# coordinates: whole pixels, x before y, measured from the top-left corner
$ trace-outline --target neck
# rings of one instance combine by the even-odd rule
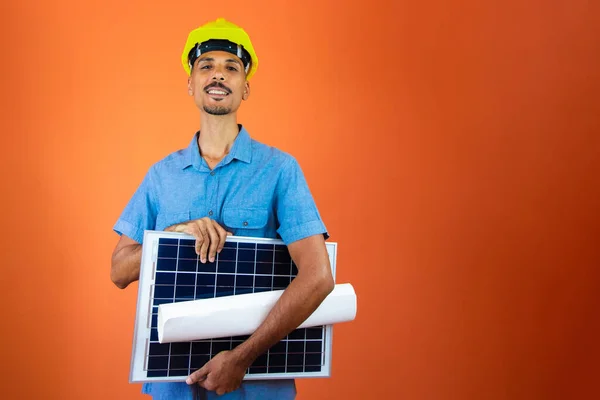
[[[229,152],[239,132],[235,115],[216,116],[202,113],[201,118],[201,128],[198,143],[201,155],[206,159],[213,161],[218,161],[225,157]]]

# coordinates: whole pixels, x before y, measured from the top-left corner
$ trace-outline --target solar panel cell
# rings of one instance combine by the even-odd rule
[[[292,340],[288,340],[287,343],[288,349],[288,353],[298,353],[302,356],[305,350],[305,343],[302,339],[302,341]]]
[[[217,286],[215,292],[215,297],[230,296],[235,294],[235,292],[233,286]]]
[[[321,328],[307,328],[306,331],[306,338],[309,339],[322,339],[323,335],[323,329]]]
[[[291,267],[290,263],[284,264],[280,263],[276,263],[275,265],[274,263],[274,274],[280,276],[289,277],[291,274]]]
[[[246,294],[254,293],[253,292],[253,288],[249,287],[236,287],[235,290],[235,295]]]
[[[254,285],[254,277],[251,275],[238,275],[236,276],[235,285],[237,287],[243,287],[252,288]]]
[[[197,255],[194,246],[180,246],[179,249],[179,253],[178,257],[180,260],[185,259],[193,260],[195,266],[195,262],[197,259]]]
[[[270,250],[257,250],[256,255],[256,261],[259,263],[264,263],[267,265],[271,265],[273,261],[274,257],[274,253],[272,249]]]
[[[209,273],[213,274],[217,271],[217,266],[216,262],[208,262],[204,263],[198,262],[197,271],[203,273]]]
[[[266,366],[264,367],[250,367],[249,370],[249,374],[263,374],[267,373],[267,369]]]
[[[160,370],[148,370],[147,373],[147,377],[150,378],[156,378],[167,377],[168,375],[168,370],[162,369]]]
[[[184,259],[180,258],[177,264],[177,271],[180,272],[196,272],[197,268],[197,260],[195,259]]]
[[[323,351],[322,345],[322,341],[307,340],[305,343],[305,351],[308,353],[319,353]]]
[[[195,295],[195,287],[193,286],[178,286],[180,285],[176,286],[175,299],[177,301],[189,301],[194,299]]]
[[[187,355],[171,355],[170,358],[170,362],[169,369],[181,369],[186,371],[186,375],[189,368],[190,359],[190,355],[189,354]]]
[[[254,274],[255,270],[254,269],[254,262],[250,262],[240,261],[237,265],[237,273],[240,274]]]
[[[150,345],[149,353],[152,355],[161,355],[168,356],[169,354],[170,349],[170,345],[168,344],[152,343]]]
[[[230,341],[222,341],[224,342],[217,341],[213,341],[211,354],[214,356],[220,352],[229,350],[233,349]]]
[[[238,262],[252,262],[252,264],[255,260],[255,253],[256,253],[254,249],[238,249]]]
[[[280,290],[284,289],[289,285],[290,281],[290,277],[288,276],[274,276],[273,281],[273,288],[276,290]]]
[[[210,361],[210,355],[193,355],[191,356],[191,360],[190,369],[193,371],[202,368],[203,365]]]
[[[189,374],[189,370],[187,369],[169,369],[168,372],[168,376],[173,377],[185,377]]]
[[[259,367],[266,367],[268,362],[268,355],[266,354],[264,354],[260,356],[253,362],[252,366]]]
[[[176,271],[177,263],[177,259],[175,258],[161,258],[159,257],[157,261],[157,270],[160,271]],[[172,247],[174,246],[170,246],[168,247]]]
[[[175,286],[171,285],[156,285],[155,288],[154,292],[154,296],[155,300],[158,299],[173,299],[174,295]]]
[[[272,276],[262,276],[256,275],[255,278],[254,286],[257,288],[271,288],[272,286]]]
[[[304,359],[303,354],[300,353],[296,354],[292,353],[288,353],[290,354],[287,354],[287,365],[290,366],[302,366],[304,362]]]
[[[151,370],[161,370],[168,369],[169,367],[169,356],[167,355],[165,356],[150,356],[148,362],[148,369]]]
[[[191,347],[190,343],[178,342],[174,343],[170,343],[170,354],[173,355],[185,355],[190,354]]]
[[[270,354],[279,353],[285,354],[287,350],[287,346],[285,341],[281,341],[273,346],[269,351]]]
[[[233,287],[234,285],[235,279],[235,275],[231,274],[228,275],[224,274],[220,274],[218,275],[217,276],[217,286],[220,287]]]
[[[286,250],[282,249],[278,249],[275,253],[275,257],[274,261],[277,263],[280,263],[289,265],[291,261],[291,258],[289,254]]]
[[[158,284],[173,285],[175,282],[175,274],[171,273],[163,272],[157,272],[156,274],[155,283]]]
[[[235,260],[233,261],[225,261],[219,260],[217,267],[219,273],[235,273],[236,271],[236,264]]]
[[[256,267],[256,274],[265,275],[269,275],[273,274],[273,267],[272,263],[262,262],[257,262]]]
[[[236,259],[237,253],[236,248],[224,248],[218,256],[218,258],[221,262],[224,261],[235,261]]]
[[[180,286],[195,286],[196,278],[196,274],[188,273],[178,273],[177,276],[177,285]]]
[[[160,246],[159,247],[158,254],[158,258],[167,258],[176,259],[178,256],[178,246],[168,245],[162,245]]]
[[[299,329],[291,332],[288,336],[289,339],[300,339],[304,340],[306,335],[305,331],[307,330],[305,329]]]

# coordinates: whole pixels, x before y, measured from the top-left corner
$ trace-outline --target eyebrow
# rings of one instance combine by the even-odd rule
[[[210,62],[215,61],[214,58],[210,57],[204,57],[206,58],[202,58],[197,62]],[[230,58],[224,61],[229,62],[235,63],[241,66],[243,66],[239,61],[235,59]]]

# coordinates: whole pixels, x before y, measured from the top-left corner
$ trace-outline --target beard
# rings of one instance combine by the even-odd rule
[[[206,104],[203,108],[206,113],[213,115],[226,115],[230,113],[231,109],[227,107],[221,106],[206,106]]]

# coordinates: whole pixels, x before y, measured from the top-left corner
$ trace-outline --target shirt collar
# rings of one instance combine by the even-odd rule
[[[250,163],[252,158],[252,143],[250,135],[242,125],[239,125],[240,130],[234,142],[228,155],[221,161],[220,165],[225,165],[236,159],[246,163]],[[201,157],[198,146],[198,136],[201,131],[197,131],[194,135],[188,147],[184,151],[185,153],[183,159],[182,169],[192,166],[199,170],[208,170],[208,166],[203,158]]]

